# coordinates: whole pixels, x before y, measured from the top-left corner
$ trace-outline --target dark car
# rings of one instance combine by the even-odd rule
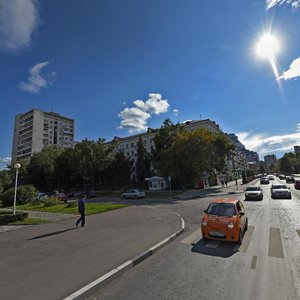
[[[292,176],[286,176],[286,183],[295,183],[295,178]]]
[[[299,179],[295,180],[295,181],[294,185],[295,189],[300,190],[300,180]]]
[[[292,199],[292,197],[291,193],[290,188],[289,189],[286,185],[280,184],[273,184],[271,187],[271,197],[275,199],[276,198],[283,198]]]
[[[62,201],[67,202],[68,200],[68,196],[64,193],[56,193],[55,196],[56,198]]]
[[[267,177],[262,177],[260,180],[260,184],[269,184],[270,181],[269,180]]]
[[[263,200],[263,193],[260,187],[256,186],[250,186],[245,189],[245,200]]]

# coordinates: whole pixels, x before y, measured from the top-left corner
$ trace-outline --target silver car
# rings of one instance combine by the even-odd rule
[[[120,195],[122,199],[127,198],[131,198],[135,199],[140,198],[144,198],[145,196],[145,192],[141,190],[137,189],[133,189],[126,191]]]
[[[271,197],[274,198],[283,198],[292,199],[291,191],[290,190],[286,185],[280,184],[273,184],[271,187]]]
[[[245,189],[245,200],[263,200],[263,193],[261,188],[257,186],[250,186]]]

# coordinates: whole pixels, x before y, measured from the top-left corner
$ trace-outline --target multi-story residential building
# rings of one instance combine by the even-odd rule
[[[264,160],[266,168],[268,172],[271,172],[273,167],[276,165],[277,160],[276,155],[272,154],[274,155],[270,155],[264,156]]]
[[[233,134],[227,134],[227,135],[232,141],[235,144],[236,148],[236,156],[235,160],[236,164],[236,170],[238,170],[241,172],[245,171],[245,169],[250,169],[254,171],[255,172],[257,172],[259,168],[259,156],[256,152],[248,150],[238,139],[236,135],[232,133]]]
[[[147,132],[126,137],[120,138],[122,137],[114,137],[113,141],[117,142],[117,146],[116,150],[124,152],[125,156],[126,157],[133,162],[132,174],[132,178],[136,178],[136,171],[135,166],[137,155],[137,144],[140,138],[142,140],[146,149],[148,153],[151,153],[155,146],[153,140],[157,131],[157,129],[148,128]],[[207,129],[212,132],[225,134],[219,127],[219,125],[209,119],[204,120],[198,120],[188,121],[182,124],[185,130],[192,131],[201,128]]]
[[[37,109],[33,109],[23,114],[19,114],[15,117],[13,141],[12,156],[12,164],[20,160],[29,159],[34,153],[38,153],[44,148],[50,146],[56,146],[62,148],[69,148],[74,146],[74,120],[60,115],[57,113],[51,112],[47,112]]]
[[[296,145],[298,146],[294,146],[294,152],[296,153],[300,153],[300,146]]]

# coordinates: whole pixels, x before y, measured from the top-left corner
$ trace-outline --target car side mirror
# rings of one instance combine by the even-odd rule
[[[206,210],[205,208],[204,213],[207,213],[207,209]]]
[[[243,216],[241,215],[245,215],[245,212],[241,211],[240,210],[239,215]]]

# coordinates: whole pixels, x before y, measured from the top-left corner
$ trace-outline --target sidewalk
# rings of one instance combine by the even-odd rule
[[[0,260],[0,280],[1,284],[0,299],[12,300],[17,299],[45,300],[62,299],[126,262],[125,270],[137,264],[154,253],[153,246],[161,247],[162,243],[167,237],[171,240],[175,238],[174,234],[182,231],[182,222],[179,216],[168,211],[150,207],[134,206],[124,208],[108,212],[104,214],[91,215],[86,218],[86,227],[76,229],[73,218],[35,226],[29,226],[16,230],[1,233],[1,256],[6,259]],[[17,277],[19,284],[14,284]]]
[[[242,184],[242,179],[238,179],[237,181],[238,185],[237,186],[235,181],[232,181],[228,182],[227,186],[218,185],[216,186],[212,186],[205,189],[199,189],[189,190],[177,196],[176,198],[183,199],[189,199],[205,197],[212,196],[224,196],[234,194],[239,194],[244,192],[244,190],[247,186],[255,184],[258,180],[259,179],[255,179],[247,184]]]

